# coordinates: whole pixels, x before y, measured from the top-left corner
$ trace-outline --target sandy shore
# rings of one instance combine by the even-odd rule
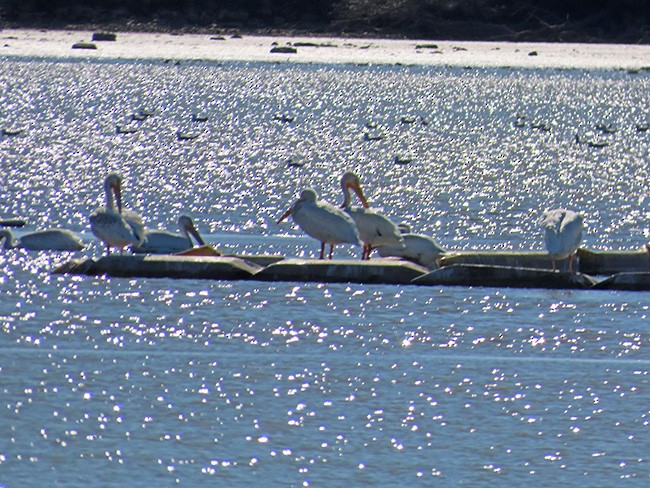
[[[105,59],[150,59],[316,63],[391,64],[439,66],[585,69],[650,70],[650,45],[581,44],[440,41],[433,41],[297,37],[267,37],[247,36],[240,38],[188,34],[180,35],[153,33],[117,33],[116,41],[92,41],[92,31],[51,31],[7,29],[0,32],[1,44],[0,53],[5,57],[39,57]],[[273,46],[294,47],[295,53],[271,53]],[[72,49],[73,45],[81,42],[94,44],[97,49]]]

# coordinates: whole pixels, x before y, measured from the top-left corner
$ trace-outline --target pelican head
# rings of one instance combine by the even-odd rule
[[[121,178],[119,174],[115,173],[111,173],[106,177],[104,185],[107,199],[109,206],[114,206],[110,204],[115,200],[117,207],[118,213],[122,213],[121,185]]]
[[[348,207],[351,202],[349,190],[352,189],[360,199],[364,208],[369,208],[369,206],[361,188],[360,183],[359,177],[354,173],[349,171],[345,172],[341,178],[341,185],[344,195],[344,202],[342,207]]]
[[[15,247],[16,247],[16,245],[13,234],[10,229],[0,229],[0,241],[1,243],[4,239],[4,244],[3,248],[6,249],[11,249]]]
[[[192,220],[189,216],[185,215],[181,215],[178,219],[178,224],[182,232],[184,232],[187,236],[192,235],[196,240],[199,245],[203,246],[205,243],[198,231],[195,227]]]
[[[401,234],[408,234],[411,232],[411,228],[409,224],[407,223],[401,222],[403,223],[398,224],[397,227]]]
[[[279,218],[276,224],[280,223],[292,214],[294,210],[294,207],[299,206],[307,202],[313,203],[317,201],[318,195],[316,191],[311,188],[307,188],[302,190],[301,194],[297,201]]]

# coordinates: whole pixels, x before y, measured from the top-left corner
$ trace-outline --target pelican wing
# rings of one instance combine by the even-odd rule
[[[374,247],[382,245],[393,245],[403,247],[403,238],[397,226],[387,217],[368,209],[355,207],[345,207],[346,213],[352,217],[358,229],[361,239],[364,243],[372,245]]]
[[[292,213],[294,221],[298,224],[303,231],[312,237],[322,242],[333,244],[345,243],[360,244],[359,235],[354,222],[347,214],[336,207],[325,203],[315,204],[311,204],[305,203]]]
[[[581,215],[573,211],[561,209],[556,209],[544,212],[540,221],[541,225],[545,228],[545,241],[547,249],[550,255],[560,259],[568,256],[574,252],[578,247],[582,239],[583,223],[583,219]]]
[[[99,208],[92,212],[89,217],[92,233],[99,239],[108,245],[122,248],[128,245],[140,243],[140,238],[135,235],[131,227],[121,215],[107,208]]]
[[[153,230],[147,230],[144,240],[140,245],[132,246],[131,249],[133,253],[167,254],[171,254],[184,251],[192,248],[192,243],[189,237],[179,234],[172,233],[167,231]]]

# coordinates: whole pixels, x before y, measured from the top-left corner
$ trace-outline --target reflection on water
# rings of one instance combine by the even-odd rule
[[[49,271],[72,256],[102,254],[88,229],[87,214],[103,201],[102,180],[110,169],[124,175],[124,200],[153,227],[174,228],[178,213],[190,213],[203,236],[225,251],[314,256],[319,246],[292,225],[274,223],[304,185],[312,185],[328,202],[340,201],[339,177],[346,168],[358,172],[371,203],[397,221],[406,221],[451,249],[542,249],[542,236],[535,223],[542,208],[561,205],[581,210],[587,218],[586,247],[636,249],[648,240],[648,134],[636,127],[648,119],[649,75],[617,72],[477,70],[385,67],[185,63],[75,62],[13,59],[1,65],[2,126],[23,127],[20,135],[0,137],[2,214],[27,217],[30,230],[60,225],[81,233],[90,245],[83,253],[54,255],[6,249],[0,253],[0,431],[0,483],[7,486],[32,485],[90,486],[215,485],[341,486],[522,483],[579,485],[589,478],[610,486],[628,478],[648,479],[648,380],[648,301],[645,293],[174,280],[116,279],[51,275]],[[360,250],[340,245],[337,256],[354,258]],[[178,132],[198,134],[197,139],[179,140]],[[412,160],[406,164],[394,163],[403,154]],[[153,115],[133,118],[144,108]],[[118,124],[135,132],[117,133]]]

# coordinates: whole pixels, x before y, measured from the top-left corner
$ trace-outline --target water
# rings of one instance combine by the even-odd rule
[[[648,376],[650,358],[648,293],[207,281],[60,276],[49,271],[74,255],[5,250],[0,255],[0,483],[4,486],[307,486],[556,485],[645,486],[650,475]],[[225,251],[315,256],[319,246],[291,224],[274,224],[304,185],[312,185],[329,202],[341,199],[338,179],[346,168],[359,172],[369,201],[394,219],[435,237],[448,249],[543,249],[542,236],[535,222],[543,208],[561,206],[582,210],[588,223],[583,245],[596,249],[635,249],[648,241],[648,133],[635,129],[650,119],[650,75],[619,72],[301,65],[138,62],[11,58],[0,64],[1,126],[23,128],[20,136],[0,138],[2,214],[28,217],[30,230],[60,225],[80,233],[90,244],[80,255],[100,256],[102,249],[89,232],[87,215],[103,201],[102,179],[112,169],[124,175],[124,200],[153,227],[173,228],[179,212],[189,213],[206,239]],[[156,112],[144,121],[132,121],[130,115],[145,107]],[[360,249],[339,247],[337,257],[354,258]],[[201,133],[195,141],[178,140],[179,130]],[[116,134],[119,123],[139,128],[135,134]],[[600,149],[576,142],[576,138],[608,143]],[[384,135],[380,141],[364,141],[364,130]],[[193,122],[192,113],[209,114],[208,122]],[[277,121],[276,113],[295,116],[293,123]],[[400,154],[413,158],[409,165],[394,164]],[[609,124],[617,130],[606,134],[596,127]]]

